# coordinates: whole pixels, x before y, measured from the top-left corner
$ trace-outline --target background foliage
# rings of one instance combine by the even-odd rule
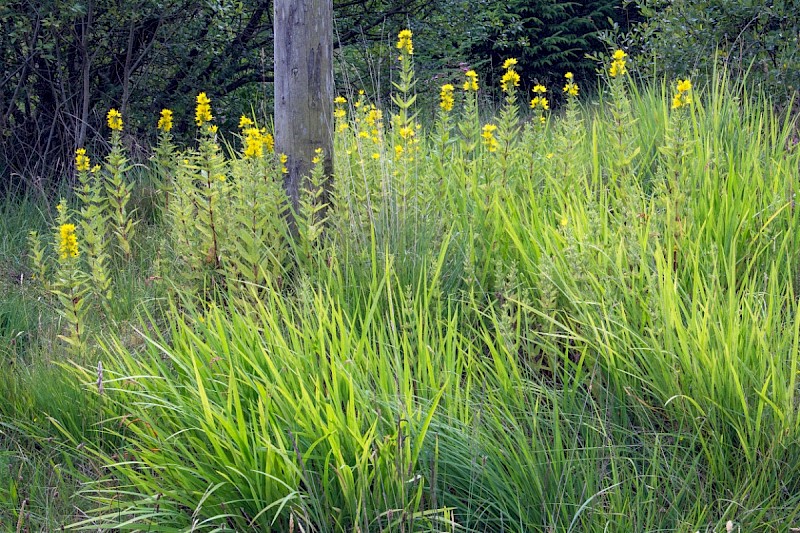
[[[136,160],[153,136],[157,113],[163,106],[173,109],[177,116],[190,117],[194,96],[205,89],[215,101],[220,125],[229,130],[242,113],[249,113],[254,102],[264,107],[258,113],[265,117],[271,114],[272,44],[272,2],[268,0],[215,1],[153,0],[126,4],[104,0],[14,0],[0,7],[0,131],[0,191],[23,184],[46,192],[72,174],[71,165],[75,148],[102,144],[105,113],[111,106],[120,109],[126,118],[126,142]],[[519,56],[524,77],[544,77],[544,72],[591,71],[583,55],[600,46],[595,34],[615,20],[626,20],[619,0],[565,3],[549,0],[500,2],[455,0],[336,0],[335,5],[338,79],[362,87],[381,98],[389,94],[394,63],[393,37],[401,27],[413,28],[419,52],[420,93],[431,85],[437,93],[443,78],[467,67],[483,68],[486,76],[508,56]],[[175,123],[178,138],[195,132],[192,122]]]
[[[707,80],[711,78],[715,70],[726,69],[737,78],[748,72],[750,83],[760,85],[780,103],[796,98],[800,86],[800,49],[797,42],[800,37],[800,13],[797,2],[782,0],[768,2],[719,0],[642,0],[638,3],[645,20],[632,31],[631,43],[640,49],[644,62],[651,61],[654,69],[672,76],[694,75]]]
[[[75,148],[103,142],[101,129],[107,109],[117,106],[126,118],[127,144],[136,151],[144,143],[143,132],[154,132],[157,113],[163,107],[170,107],[179,116],[190,117],[195,94],[206,89],[218,105],[220,123],[229,126],[255,101],[268,102],[272,72],[272,2],[265,0],[221,1],[153,0],[125,4],[106,0],[73,1],[53,0],[37,1],[23,0],[6,3],[0,10],[0,131],[0,167],[3,189],[21,182],[45,190],[70,172]],[[394,20],[398,25],[410,17],[423,16],[439,5],[435,2],[411,1],[360,0],[335,2],[339,31],[337,46],[375,38],[384,32],[386,24]],[[177,132],[194,131],[191,123],[176,123]]]

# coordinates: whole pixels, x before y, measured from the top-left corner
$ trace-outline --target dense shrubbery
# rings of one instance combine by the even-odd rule
[[[644,0],[639,2],[646,21],[636,28],[633,42],[641,51],[643,66],[651,61],[656,70],[674,76],[693,74],[705,80],[712,80],[715,74],[724,70],[738,79],[748,74],[748,84],[759,87],[772,96],[776,103],[782,104],[797,96],[800,86],[800,11],[794,1],[756,2],[744,2],[733,0]]]
[[[617,0],[594,0],[586,2],[564,2],[549,0],[534,2],[516,0],[507,2],[499,2],[479,13],[471,26],[469,35],[464,46],[469,58],[478,65],[489,65],[488,73],[494,81],[494,71],[489,69],[501,65],[505,57],[517,57],[520,62],[519,68],[526,77],[544,83],[558,81],[564,72],[572,71],[582,78],[593,77],[596,64],[585,56],[606,50],[599,38],[600,34],[616,25],[625,32],[638,17],[636,10]]]

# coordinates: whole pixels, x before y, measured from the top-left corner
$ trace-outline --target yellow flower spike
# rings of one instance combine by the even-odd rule
[[[508,69],[504,74],[501,79],[501,87],[504,92],[509,93],[512,87],[519,86],[520,81],[520,77],[518,73],[512,69]]]
[[[207,96],[205,92],[201,92],[196,99],[197,105],[195,118],[197,126],[201,127],[204,123],[209,122],[214,119],[211,113],[210,99]]]
[[[573,80],[574,76],[572,72],[568,72],[564,75],[567,81],[563,88],[563,92],[567,93],[567,97],[573,97],[578,95],[579,89],[577,85]]]
[[[536,93],[537,94],[544,94],[547,90],[543,85],[539,84],[538,84],[533,87],[532,92]]]
[[[530,105],[531,109],[535,109],[540,108],[544,110],[549,110],[549,102],[547,98],[543,96],[535,96],[531,101]]]
[[[253,127],[249,127],[244,130],[245,140],[245,145],[244,156],[247,158],[254,158],[263,156],[263,151],[265,140],[260,129]]]
[[[466,78],[467,78],[463,86],[463,90],[468,92],[471,91],[476,92],[479,90],[478,81],[477,82],[478,76],[474,70],[470,70],[465,73]]]
[[[97,173],[101,168],[102,167],[98,164],[97,164],[93,166],[90,171],[92,174]]]
[[[382,111],[378,109],[377,110],[374,106],[369,112],[366,118],[368,125],[373,126],[378,122],[382,121]]]
[[[78,148],[76,151],[75,163],[77,172],[84,172],[89,170],[90,166],[90,158],[86,154],[85,148]]]
[[[239,129],[243,130],[246,128],[254,125],[253,120],[248,117],[244,115],[243,114],[240,118],[239,124],[238,125]]]
[[[690,79],[681,80],[679,79],[676,83],[676,92],[673,97],[671,109],[678,109],[684,106],[689,106],[692,102],[691,93],[692,87]]]
[[[623,51],[618,49],[614,52],[613,56],[613,60],[611,66],[609,70],[609,75],[612,77],[616,77],[625,75],[627,73],[626,62],[625,58],[629,56]]]
[[[79,254],[76,232],[76,228],[74,224],[62,224],[59,228],[59,255],[61,259],[76,258]]]
[[[415,132],[413,128],[409,127],[404,127],[400,128],[399,133],[400,137],[407,140],[408,139],[412,138],[415,134]]]
[[[405,29],[400,31],[398,35],[398,41],[396,47],[400,50],[408,55],[413,55],[412,33],[410,29]],[[402,61],[402,56],[400,58]]]
[[[454,103],[454,86],[451,84],[446,84],[441,87],[440,96],[440,106],[443,111],[448,112],[452,110]]]
[[[267,151],[270,152],[274,152],[274,137],[269,133],[265,133],[263,136],[263,144]]]
[[[334,99],[334,103],[339,105],[346,104],[347,102],[346,98],[345,98],[342,96],[336,96]]]
[[[167,134],[172,128],[173,124],[173,112],[168,109],[162,109],[159,120],[157,124],[157,129]]]
[[[498,149],[499,144],[497,140],[494,135],[494,133],[497,129],[497,126],[492,124],[486,124],[482,130],[481,136],[483,139],[488,151],[490,152],[494,152]]]
[[[112,108],[108,111],[107,118],[107,122],[110,129],[116,131],[122,131],[123,127],[122,114],[117,110]]]
[[[323,152],[322,148],[317,148],[315,151],[315,156],[312,160],[313,164],[317,165],[321,163],[323,159]]]
[[[518,64],[518,62],[516,58],[509,58],[505,60],[505,61],[502,68],[506,70],[507,70],[514,66]]]

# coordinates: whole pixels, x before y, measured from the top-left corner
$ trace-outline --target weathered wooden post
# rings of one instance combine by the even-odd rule
[[[329,190],[333,173],[333,64],[332,59],[333,37],[333,9],[332,0],[274,0],[274,31],[275,147],[276,153],[287,155],[284,185],[293,207],[297,211],[303,177],[310,174],[315,151],[321,147],[325,155],[324,165],[326,180],[326,190]],[[328,200],[330,194],[325,194],[323,199]]]

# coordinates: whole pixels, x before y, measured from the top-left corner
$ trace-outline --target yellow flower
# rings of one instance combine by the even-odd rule
[[[454,99],[453,95],[454,91],[454,86],[451,84],[446,84],[441,87],[440,98],[440,106],[443,111],[448,112],[452,110],[454,103]]]
[[[254,158],[263,156],[263,151],[265,140],[260,129],[253,127],[249,127],[244,130],[245,140],[245,145],[244,156],[247,158]]]
[[[173,123],[173,112],[168,109],[162,109],[159,120],[157,124],[157,128],[162,131],[166,133],[172,129]]]
[[[346,112],[343,108],[337,107],[334,110],[333,114],[334,118],[339,118],[337,119],[345,118],[346,116]]]
[[[531,108],[534,109],[540,108],[544,110],[549,110],[549,102],[547,98],[542,96],[542,97],[537,96],[532,99],[530,105]]]
[[[414,128],[410,127],[401,127],[399,130],[399,134],[401,138],[406,139],[412,138],[415,134]]]
[[[680,80],[679,78],[676,85],[676,92],[673,97],[672,104],[672,109],[677,109],[691,104],[692,102],[691,93],[692,87],[690,79]]]
[[[380,158],[380,154],[376,152],[377,153],[372,153],[372,156],[371,156],[374,160],[378,160]]]
[[[483,127],[481,135],[487,148],[489,152],[495,152],[498,147],[498,142],[493,133],[497,130],[497,126],[492,124],[487,124]]]
[[[518,62],[516,58],[509,58],[505,60],[505,61],[502,68],[506,70],[507,70],[516,65],[517,65]]]
[[[402,145],[395,145],[395,149],[396,157],[398,158],[402,155],[404,150]]]
[[[378,109],[373,105],[366,118],[367,125],[374,126],[378,122],[382,120],[382,110]]]
[[[577,84],[571,82],[566,84],[563,88],[563,92],[566,92],[568,96],[577,96],[579,91]]]
[[[609,75],[612,77],[622,76],[627,73],[626,64],[626,59],[627,55],[624,51],[620,50],[616,50],[613,55],[613,60],[611,66],[609,70]]]
[[[89,170],[90,166],[90,160],[88,156],[86,156],[86,152],[85,148],[80,148],[76,150],[75,164],[77,172],[84,172]]]
[[[313,164],[317,165],[321,163],[323,159],[323,152],[322,148],[317,148],[315,151],[315,156],[312,160]]]
[[[274,152],[274,139],[273,135],[269,133],[265,133],[265,130],[262,130],[263,136],[263,144],[268,152]]]
[[[209,125],[207,128],[208,132],[212,134],[216,134],[218,130],[218,126],[216,125]]]
[[[413,55],[412,33],[410,29],[405,29],[400,31],[398,35],[398,41],[396,47],[403,52],[409,55]]]
[[[509,69],[504,74],[501,79],[501,87],[504,92],[509,93],[512,87],[519,86],[520,81],[520,77],[518,73],[513,69]]]
[[[334,103],[339,105],[347,103],[347,100],[342,96],[336,96],[334,99]]]
[[[563,92],[567,93],[568,96],[577,96],[579,91],[577,84],[573,81],[573,77],[574,77],[572,72],[568,72],[564,75],[567,81],[563,88]]]
[[[117,131],[121,131],[123,128],[122,114],[118,110],[111,108],[107,115],[107,122],[110,129]]]
[[[210,101],[205,92],[201,92],[196,99],[197,104],[196,109],[196,114],[195,118],[197,126],[200,127],[206,122],[213,120],[213,117],[211,113]]]
[[[248,127],[254,125],[254,122],[248,117],[244,115],[241,115],[238,127],[243,130]]]
[[[102,167],[98,164],[97,164],[91,168],[90,172],[94,174],[94,173],[98,172],[101,168]]]
[[[279,156],[279,160],[281,164],[281,172],[284,174],[288,174],[289,172],[287,167],[285,166],[288,160],[288,156],[285,154],[280,154]]]
[[[538,84],[533,87],[532,92],[536,93],[537,94],[543,94],[548,90],[542,85]]]
[[[477,80],[478,76],[474,70],[470,70],[465,73],[466,78],[467,78],[463,86],[464,91],[472,91],[477,92],[479,88]]]
[[[76,234],[76,228],[74,224],[62,224],[59,228],[59,254],[61,259],[75,258],[79,256],[78,244]]]

